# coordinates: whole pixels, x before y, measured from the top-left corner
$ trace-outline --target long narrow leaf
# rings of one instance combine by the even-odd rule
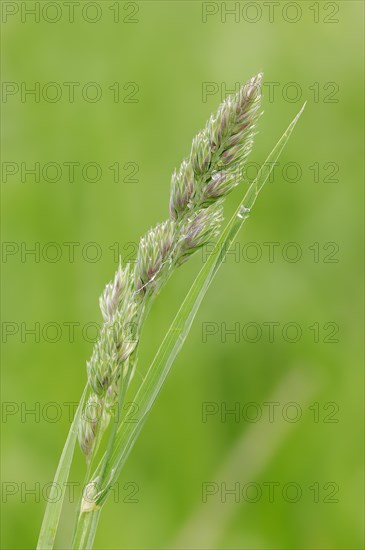
[[[37,550],[50,550],[53,548],[63,504],[66,489],[66,485],[69,475],[77,436],[78,426],[87,389],[87,385],[84,390],[77,409],[67,437],[52,485],[42,524],[37,546]]]
[[[137,423],[123,421],[120,425],[109,467],[105,473],[106,485],[103,489],[97,502],[99,506],[104,502],[111,487],[116,481],[125,462],[150,411],[175,359],[185,341],[202,300],[215,275],[222,263],[226,254],[255,202],[258,195],[265,184],[273,168],[288,140],[305,106],[305,103],[300,111],[288,127],[266,160],[256,178],[250,186],[242,201],[223,232],[214,250],[194,281],[167,333],[134,399],[140,416]]]

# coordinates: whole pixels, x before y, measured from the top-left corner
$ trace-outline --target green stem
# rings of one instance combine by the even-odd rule
[[[93,546],[101,510],[100,508],[99,508],[89,512],[81,512],[79,519],[76,534],[72,546],[73,549],[82,550],[91,550]]]

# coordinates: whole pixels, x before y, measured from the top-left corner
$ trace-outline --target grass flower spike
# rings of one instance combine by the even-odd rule
[[[227,98],[193,140],[190,152],[172,176],[168,216],[166,220],[150,229],[140,240],[135,264],[119,265],[112,281],[107,284],[100,298],[100,307],[103,323],[96,343],[86,364],[87,383],[68,436],[54,480],[54,487],[65,487],[69,476],[76,439],[87,460],[85,490],[81,497],[72,545],[73,549],[92,549],[101,509],[115,483],[176,357],[185,341],[202,300],[213,279],[269,176],[305,107],[298,113],[265,161],[268,170],[260,169],[256,178],[249,186],[235,213],[222,230],[224,199],[240,182],[243,167],[252,148],[261,106],[261,92],[262,74],[257,74],[234,95]],[[128,422],[123,412],[127,392],[137,365],[139,343],[144,323],[154,299],[176,269],[198,250],[214,239],[217,244],[193,282],[142,381],[132,399],[138,410],[139,418],[135,423]],[[65,494],[64,489],[60,499],[53,489],[44,517],[38,543],[37,550],[49,550],[53,548]]]
[[[259,115],[262,74],[253,78],[235,95],[226,99],[215,114],[211,116],[205,128],[194,139],[189,157],[183,161],[178,171],[174,172],[171,183],[170,218],[149,231],[140,240],[134,272],[130,266],[119,267],[112,282],[108,283],[100,299],[100,306],[104,322],[90,360],[87,363],[88,380],[95,399],[99,399],[100,414],[90,422],[84,415],[79,431],[80,446],[88,458],[98,436],[102,435],[108,423],[102,420],[116,401],[116,397],[121,390],[120,385],[126,383],[126,390],[133,374],[134,362],[128,360],[137,347],[145,313],[148,309],[149,304],[176,267],[188,259],[193,253],[216,237],[223,220],[222,199],[238,184],[237,167],[241,167],[252,148],[256,122]],[[134,338],[126,328],[134,327]]]

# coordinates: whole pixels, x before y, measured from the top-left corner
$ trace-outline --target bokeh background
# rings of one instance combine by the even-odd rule
[[[85,362],[91,354],[95,323],[100,323],[98,297],[116,269],[118,252],[125,261],[134,259],[137,240],[151,226],[167,218],[171,172],[188,153],[192,139],[227,93],[262,69],[265,75],[262,119],[244,183],[227,200],[227,215],[233,210],[253,174],[306,99],[308,106],[269,183],[240,235],[235,251],[226,261],[205,298],[190,335],[131,454],[120,479],[118,498],[108,500],[99,527],[95,548],[352,549],[363,548],[362,220],[363,142],[363,3],[359,1],[313,2],[227,2],[169,1],[111,2],[105,1],[76,5],[72,23],[65,3],[40,2],[39,22],[24,9],[34,9],[35,2],[3,2],[2,73],[3,82],[2,213],[2,342],[2,549],[34,549],[45,505],[43,492],[51,481],[69,428],[68,403],[77,403],[86,379]],[[200,254],[178,271],[156,301],[144,332],[136,386],[203,260]],[[67,548],[73,520],[72,504],[66,504],[57,548]],[[41,170],[51,161],[62,167],[60,177],[52,170],[36,179],[23,171],[38,162]],[[81,482],[85,463],[77,447],[71,480]],[[97,163],[102,172],[100,178],[92,168],[84,175],[81,169],[87,162]],[[21,95],[21,87],[33,88],[39,82],[40,96]],[[99,101],[91,102],[95,88],[86,85],[95,81],[102,91]],[[76,82],[74,102],[69,101],[66,82]],[[55,88],[44,86],[54,81],[63,94],[51,102]],[[270,342],[267,323],[277,323],[274,340]],[[69,176],[66,163],[76,162],[74,182]],[[217,493],[203,498],[204,482]],[[77,243],[72,262],[67,243]],[[239,417],[225,414],[226,409],[239,410]],[[27,332],[39,324],[39,337]],[[74,339],[69,338],[70,323],[75,323]],[[202,417],[208,402],[213,414]],[[224,491],[234,488],[239,492],[238,497]],[[223,332],[236,327],[238,336]],[[119,165],[118,176],[108,167]],[[275,243],[273,257],[267,243]],[[236,14],[224,14],[225,6]]]

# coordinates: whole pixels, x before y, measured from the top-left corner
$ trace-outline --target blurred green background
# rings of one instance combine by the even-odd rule
[[[92,351],[93,323],[100,323],[98,296],[115,271],[118,251],[125,260],[133,258],[139,237],[151,226],[167,218],[170,175],[190,149],[191,140],[228,92],[262,69],[265,76],[263,115],[250,162],[261,163],[305,100],[307,108],[237,244],[207,294],[188,339],[122,473],[118,497],[107,502],[98,529],[95,548],[363,549],[363,514],[362,237],[363,3],[359,1],[315,2],[209,2],[152,0],[137,2],[82,2],[74,8],[73,23],[64,2],[39,2],[39,20],[25,11],[35,7],[35,2],[2,2],[2,76],[3,80],[2,289],[2,485],[2,549],[34,549],[44,509],[44,492],[51,481],[69,428],[68,404],[78,402],[86,377],[85,363]],[[200,254],[179,270],[156,301],[144,332],[135,387],[139,382],[164,333],[203,260]],[[67,503],[57,546],[66,549],[73,522],[73,506]],[[84,461],[77,447],[72,481],[82,481]],[[227,214],[233,210],[244,190],[239,187],[227,200]],[[40,180],[24,171],[39,162]],[[74,102],[69,101],[67,82],[76,82]],[[24,88],[39,86],[39,97],[24,94]],[[74,181],[70,181],[67,164],[76,161]],[[274,340],[270,343],[268,323],[277,323]],[[39,323],[39,338],[26,331]],[[70,323],[75,323],[74,342],[69,338]],[[70,243],[79,243],[70,262]],[[226,409],[239,410],[239,418],[225,413]],[[101,174],[85,167],[96,162]],[[203,498],[207,482],[213,494]],[[236,326],[239,335],[223,334]],[[202,417],[209,402],[212,414]],[[109,168],[119,162],[118,175]],[[96,90],[102,97],[92,102]],[[224,492],[235,487],[237,495]]]

